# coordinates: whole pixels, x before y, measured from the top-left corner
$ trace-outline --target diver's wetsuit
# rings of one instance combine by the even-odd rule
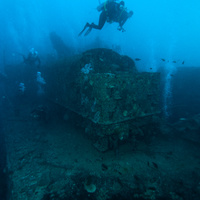
[[[84,28],[79,34],[79,36],[84,32],[86,28],[89,28],[85,34],[86,35],[87,35],[91,32],[92,28],[101,30],[103,27],[106,21],[109,22],[119,22],[120,26],[123,25],[128,18],[128,16],[127,14],[125,15],[123,14],[124,12],[127,13],[125,10],[120,8],[120,7],[119,3],[113,2],[108,2],[104,7],[101,13],[99,18],[99,22],[98,25],[94,24],[93,22],[92,24],[86,23],[86,24]],[[122,24],[121,22],[122,20]]]
[[[97,25],[93,23],[90,25],[88,27],[101,30],[103,27],[107,19],[107,15],[105,11],[102,11],[101,15],[100,13],[99,21],[98,25]]]
[[[93,22],[90,26],[91,28],[100,29],[100,31],[103,27],[106,21],[109,22],[116,21],[118,15],[120,11],[120,8],[118,3],[114,2],[109,2],[108,4],[107,2],[106,9],[105,7],[100,15],[99,20],[99,24],[97,25],[96,26]]]

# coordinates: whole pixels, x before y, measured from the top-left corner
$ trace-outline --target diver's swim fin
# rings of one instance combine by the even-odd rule
[[[89,22],[88,24],[87,22],[83,29],[78,35],[79,36],[81,36],[83,32],[84,32],[86,28],[90,26]]]
[[[92,28],[93,27],[89,27],[89,28],[84,35],[85,36],[86,36],[91,32]]]

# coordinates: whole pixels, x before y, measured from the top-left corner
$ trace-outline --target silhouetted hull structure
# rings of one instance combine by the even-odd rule
[[[173,103],[171,108],[172,114],[172,120],[176,121],[180,118],[186,117],[184,118],[186,118],[199,114],[200,108],[200,95],[199,91],[200,85],[200,78],[199,80],[200,74],[200,67],[194,67],[190,66],[188,67],[178,67],[174,77],[173,77],[172,81],[172,85]]]
[[[94,139],[96,148],[101,151],[105,151],[109,149],[109,145],[114,146],[113,142],[124,140],[131,136],[144,135],[146,131],[145,127],[155,124],[152,117],[160,113],[160,73],[139,73],[136,68],[133,60],[126,56],[122,56],[111,50],[107,49],[92,49],[84,53],[69,60],[65,60],[55,63],[46,73],[47,88],[46,88],[48,97],[54,102],[61,105],[82,116],[87,125],[85,125],[86,131]]]

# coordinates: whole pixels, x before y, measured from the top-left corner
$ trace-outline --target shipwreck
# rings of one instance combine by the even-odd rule
[[[72,111],[82,117],[81,123],[84,123],[85,131],[92,139],[96,148],[101,151],[105,151],[119,144],[119,141],[124,141],[130,137],[134,140],[139,136],[144,135],[155,122],[155,116],[160,115],[160,74],[158,73],[138,72],[134,62],[130,57],[121,55],[109,49],[100,48],[89,50],[79,55],[58,61],[52,64],[45,73],[47,83],[46,86],[46,92],[48,99]]]

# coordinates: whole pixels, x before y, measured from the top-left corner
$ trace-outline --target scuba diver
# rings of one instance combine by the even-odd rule
[[[119,23],[118,30],[124,32],[125,30],[123,27],[128,18],[132,17],[133,13],[133,11],[127,12],[127,8],[126,10],[124,1],[122,1],[118,3],[113,0],[107,0],[106,2],[97,7],[98,12],[99,11],[101,11],[101,13],[99,19],[99,24],[97,25],[93,23],[90,24],[88,23],[87,22],[83,29],[79,34],[79,37],[88,27],[88,29],[84,35],[86,35],[85,36],[89,34],[93,28],[101,30],[103,27],[106,21],[109,23],[115,22]]]
[[[32,48],[29,50],[29,53],[27,57],[27,58],[23,55],[21,54],[23,58],[25,64],[33,66],[33,65],[37,65],[38,69],[40,67],[40,63],[41,63],[40,59],[38,55],[38,52],[34,50],[36,49]]]

